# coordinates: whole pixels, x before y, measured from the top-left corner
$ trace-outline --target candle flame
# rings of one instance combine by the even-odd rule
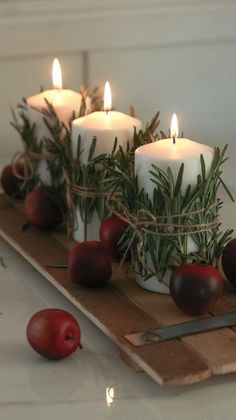
[[[176,138],[178,137],[178,122],[176,114],[174,113],[172,117],[171,128],[171,138],[175,139]]]
[[[110,111],[112,107],[112,103],[111,90],[110,85],[108,81],[106,81],[104,91],[104,111],[108,112],[109,111]]]
[[[53,62],[52,71],[52,75],[53,85],[54,89],[62,89],[62,78],[61,67],[58,59],[56,57]]]
[[[106,390],[106,400],[108,407],[112,407],[111,406],[114,401],[114,397],[115,393],[114,391],[114,387],[107,387]]]

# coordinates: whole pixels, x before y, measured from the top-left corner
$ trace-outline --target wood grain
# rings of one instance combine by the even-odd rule
[[[232,345],[236,340],[236,334],[234,330],[229,328],[224,328],[226,329],[197,334],[180,339],[186,346],[190,348],[205,361],[214,374],[220,374],[228,372],[236,371],[236,345]],[[176,307],[170,296],[158,294],[143,290],[142,288],[138,287],[132,274],[127,275],[116,270],[114,273],[114,281],[118,289],[130,300],[141,308],[161,325],[169,325],[189,321],[197,317],[191,316],[185,314]],[[236,311],[236,295],[228,290],[219,302],[213,314]]]

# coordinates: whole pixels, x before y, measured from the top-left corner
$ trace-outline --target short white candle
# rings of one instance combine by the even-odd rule
[[[171,170],[173,175],[174,181],[176,181],[181,164],[184,163],[184,170],[182,184],[182,192],[185,192],[189,184],[194,187],[197,182],[197,177],[201,172],[200,154],[202,154],[205,162],[206,170],[206,174],[208,174],[211,167],[214,155],[214,150],[209,146],[184,138],[178,138],[178,128],[176,115],[174,114],[172,119],[171,132],[171,138],[161,140],[141,146],[135,152],[135,173],[138,177],[138,187],[148,193],[151,200],[155,186],[155,184],[149,179],[152,178],[149,171],[154,171],[152,164],[166,172],[168,166]],[[154,290],[157,285],[157,279],[151,278],[150,281],[143,282],[142,286]],[[190,237],[188,239],[188,252],[196,251],[196,245]],[[158,291],[162,292],[166,292],[169,290],[162,284]]]
[[[28,112],[28,116],[32,124],[35,124],[35,133],[39,141],[44,139],[44,137],[51,138],[50,133],[44,121],[45,116],[41,112],[47,108],[46,99],[54,108],[60,121],[67,125],[72,116],[73,112],[78,115],[81,105],[82,98],[80,93],[74,91],[69,89],[62,89],[62,79],[59,61],[56,58],[53,63],[52,74],[54,89],[45,91],[27,98]],[[50,183],[50,176],[46,162],[41,161],[39,167],[38,173],[42,181],[46,183]],[[88,100],[88,107],[90,104],[90,100]]]
[[[141,121],[137,119],[117,111],[111,111],[112,106],[110,86],[108,82],[106,82],[104,96],[104,111],[98,111],[77,119],[72,122],[72,148],[73,156],[76,157],[76,154],[78,142],[78,136],[81,136],[81,150],[83,151],[81,155],[81,164],[87,165],[89,152],[94,137],[96,137],[96,146],[94,154],[94,157],[103,154],[107,154],[111,153],[116,137],[119,145],[126,149],[127,143],[133,141],[134,127],[138,130],[141,128]],[[99,240],[99,227],[100,223],[96,214],[95,214],[91,223],[87,227],[87,240]],[[79,226],[78,230],[74,232],[74,239],[78,241],[84,241],[83,226],[78,209],[77,214]]]
[[[184,192],[189,184],[193,186],[196,185],[197,177],[201,172],[200,154],[203,155],[206,167],[206,173],[209,172],[213,159],[214,151],[211,147],[185,138],[178,138],[177,135],[173,135],[176,129],[174,129],[172,123],[172,138],[165,139],[144,145],[138,148],[135,152],[135,172],[138,177],[139,187],[142,188],[151,196],[155,186],[153,182],[150,181],[150,175],[149,170],[153,171],[152,164],[165,171],[166,171],[169,166],[172,172],[174,180],[176,180],[181,164],[184,163],[184,169],[182,187],[182,192]],[[176,119],[173,115],[173,121]]]

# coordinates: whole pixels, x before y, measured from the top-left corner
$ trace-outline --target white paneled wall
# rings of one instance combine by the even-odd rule
[[[236,177],[236,153],[236,45],[232,43],[221,44],[186,46],[164,48],[128,50],[124,52],[94,53],[91,58],[91,80],[95,80],[100,84],[104,79],[104,63],[109,63],[107,77],[111,80],[115,96],[115,104],[125,111],[130,103],[134,105],[138,116],[145,121],[157,111],[161,110],[161,125],[166,133],[168,130],[172,112],[176,111],[179,118],[180,128],[187,137],[212,145],[229,143],[232,165],[227,171],[229,177],[228,171],[233,168]],[[227,56],[227,63],[224,62]]]
[[[230,164],[226,170],[225,177],[231,184],[236,176],[236,0],[109,0],[46,0],[12,1],[0,1],[0,119],[1,123],[0,152],[2,156],[10,154],[18,148],[18,140],[9,126],[8,102],[15,103],[22,97],[35,93],[41,84],[50,88],[51,61],[54,56],[60,56],[63,65],[65,85],[76,90],[81,82],[88,82],[91,87],[97,84],[103,84],[106,79],[111,80],[115,107],[127,112],[129,104],[133,104],[139,117],[145,121],[157,110],[161,111],[162,128],[167,131],[172,111],[178,112],[181,128],[187,136],[213,145],[229,143]]]

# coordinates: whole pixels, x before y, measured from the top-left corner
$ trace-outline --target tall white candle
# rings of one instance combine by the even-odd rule
[[[74,111],[78,116],[81,104],[81,94],[69,89],[62,89],[62,79],[59,61],[56,58],[53,63],[52,76],[54,89],[45,91],[27,98],[28,112],[28,116],[32,124],[35,123],[35,132],[38,140],[43,140],[44,137],[51,138],[50,132],[45,124],[42,112],[47,106],[45,99],[53,106],[59,119],[66,125],[67,125]],[[39,167],[38,173],[42,181],[50,184],[50,174],[47,168],[47,163],[41,160]],[[86,105],[90,105],[90,99]]]
[[[117,111],[111,111],[112,106],[111,93],[109,83],[106,81],[104,96],[104,111],[98,111],[77,119],[72,122],[72,146],[73,156],[76,157],[76,154],[78,142],[78,136],[81,135],[81,150],[83,151],[81,155],[81,163],[87,165],[89,152],[94,136],[97,140],[94,156],[97,156],[101,154],[109,154],[112,150],[114,144],[115,138],[117,138],[118,144],[126,148],[128,142],[133,143],[134,126],[138,131],[141,127],[141,121],[137,119]],[[95,214],[91,223],[87,227],[87,240],[95,240],[99,239],[99,220],[96,214]],[[74,232],[74,239],[78,241],[84,241],[83,226],[79,211],[77,209],[77,214],[79,226],[78,230]]]
[[[135,172],[138,177],[139,188],[147,192],[151,200],[155,184],[149,179],[152,177],[149,172],[154,170],[152,165],[154,165],[166,172],[168,166],[171,170],[175,181],[176,181],[181,164],[184,163],[184,169],[182,185],[182,192],[185,192],[189,184],[194,187],[197,182],[197,177],[201,172],[200,154],[202,154],[204,158],[206,169],[206,175],[209,171],[213,160],[214,151],[211,147],[185,138],[178,138],[178,129],[176,115],[173,115],[171,129],[171,138],[161,140],[141,146],[135,152]],[[157,287],[157,279],[151,278],[150,281],[144,282],[143,286],[152,290]],[[188,252],[196,251],[196,245],[190,237],[188,239]],[[162,284],[160,287],[162,292],[166,292],[169,290]]]

